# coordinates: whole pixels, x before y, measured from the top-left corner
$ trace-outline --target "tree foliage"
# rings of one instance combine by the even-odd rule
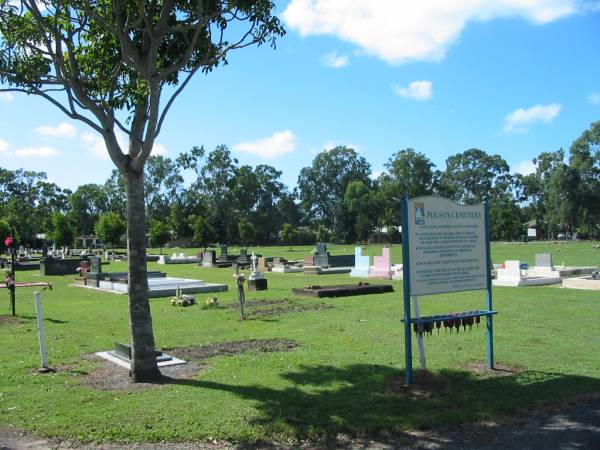
[[[95,228],[97,234],[105,244],[112,245],[113,249],[120,244],[127,227],[125,221],[116,213],[112,212],[108,212],[100,215]]]
[[[298,180],[298,186],[300,205],[307,224],[315,224],[320,223],[333,230],[338,240],[344,240],[352,228],[352,218],[349,218],[344,205],[344,198],[348,185],[353,181],[360,181],[367,185],[371,182],[369,178],[371,171],[370,164],[353,149],[343,146],[339,146],[330,150],[323,151],[316,156],[311,166],[302,168]]]
[[[52,230],[49,234],[50,239],[58,246],[63,247],[71,246],[73,244],[75,237],[75,231],[67,215],[56,212],[52,216]]]
[[[168,243],[171,238],[171,232],[168,224],[162,221],[156,220],[151,223],[150,230],[150,241],[151,245],[159,247],[161,255],[162,253],[162,248]]]

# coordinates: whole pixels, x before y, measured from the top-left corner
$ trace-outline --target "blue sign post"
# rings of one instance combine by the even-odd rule
[[[402,223],[404,293],[404,314],[406,373],[405,380],[407,385],[413,384],[412,361],[412,327],[421,339],[423,330],[432,330],[435,323],[439,329],[442,323],[456,326],[470,324],[482,317],[486,317],[488,367],[494,368],[493,337],[493,316],[496,312],[492,310],[492,296],[489,209],[487,202],[476,205],[461,205],[443,197],[432,196],[416,198],[409,200],[405,195],[401,201]],[[411,317],[411,300],[420,296],[469,290],[486,290],[486,309],[432,316],[418,317]],[[419,312],[415,302],[417,316]]]

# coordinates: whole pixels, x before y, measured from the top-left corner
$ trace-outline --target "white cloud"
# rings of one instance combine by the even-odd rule
[[[378,179],[384,172],[383,170],[376,170],[374,171],[373,171],[370,177],[374,180]]]
[[[525,160],[515,165],[513,169],[513,173],[524,175],[529,175],[535,173],[537,168],[536,164],[532,163],[534,162],[530,160]]]
[[[96,133],[91,132],[81,133],[80,139],[82,146],[92,155],[101,159],[108,160],[110,159],[104,140],[101,136]],[[127,154],[128,142],[126,135],[124,133],[118,132],[116,135],[118,143],[123,151]],[[167,148],[161,144],[155,143],[151,153],[154,155],[166,155],[168,152]]]
[[[546,105],[536,105],[526,109],[520,108],[510,113],[505,117],[504,132],[524,132],[528,130],[530,125],[537,122],[548,123],[558,116],[561,109],[561,105],[557,103],[553,103]]]
[[[448,47],[456,41],[467,24],[474,21],[483,21],[512,16],[522,17],[534,23],[547,23],[569,15],[583,9],[580,0],[454,0],[450,1],[428,0],[409,2],[394,0],[365,1],[357,0],[292,0],[281,15],[290,29],[294,29],[304,36],[315,35],[332,35],[356,45],[366,53],[395,64],[411,61],[436,60],[443,58]]]
[[[71,138],[76,136],[77,132],[76,128],[72,125],[64,122],[55,127],[43,125],[35,129],[40,135],[51,137],[66,137]]]
[[[161,144],[155,143],[152,150],[151,154],[156,156],[160,155],[161,156],[166,156],[168,153],[168,151],[166,147]]]
[[[325,151],[329,151],[338,146],[339,144],[337,141],[329,140],[322,145],[322,149]]]
[[[233,149],[240,152],[249,153],[265,159],[272,159],[294,152],[296,149],[296,136],[289,130],[280,132],[276,132],[271,136],[253,141],[244,142],[234,145]]]
[[[428,100],[432,98],[433,94],[432,85],[431,81],[422,80],[418,80],[410,83],[407,87],[403,87],[393,84],[392,87],[393,91],[398,95],[403,97],[412,98],[418,100]]]
[[[324,66],[332,68],[342,68],[348,65],[349,61],[349,57],[346,55],[338,55],[336,51],[325,54],[321,57],[321,61]]]
[[[8,143],[6,141],[0,140],[0,155],[8,153],[9,147]]]
[[[587,99],[589,103],[596,105],[600,104],[600,93],[596,92],[594,92],[590,94]]]
[[[13,101],[14,97],[12,93],[10,92],[0,92],[0,101],[11,102]]]
[[[92,132],[86,132],[80,135],[80,140],[83,147],[92,155],[99,158],[107,160],[110,159],[104,141],[101,136]]]
[[[62,154],[52,147],[40,146],[42,147],[30,147],[22,148],[18,149],[14,152],[15,156],[22,158],[37,157],[47,158],[61,155]]]

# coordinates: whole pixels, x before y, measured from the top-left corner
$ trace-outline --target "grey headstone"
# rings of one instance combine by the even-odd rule
[[[101,258],[97,256],[92,256],[88,258],[91,265],[90,272],[95,273],[102,273],[102,267]]]
[[[317,243],[316,255],[326,255],[327,253],[327,247],[325,243]]]
[[[536,267],[553,267],[552,255],[548,253],[543,253],[545,254],[536,254],[535,257],[535,263]]]

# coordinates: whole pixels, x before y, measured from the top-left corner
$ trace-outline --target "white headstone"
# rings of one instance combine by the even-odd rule
[[[505,262],[505,267],[497,270],[497,279],[504,281],[521,281],[522,277],[521,269],[521,265],[520,261],[516,260],[510,260]]]

